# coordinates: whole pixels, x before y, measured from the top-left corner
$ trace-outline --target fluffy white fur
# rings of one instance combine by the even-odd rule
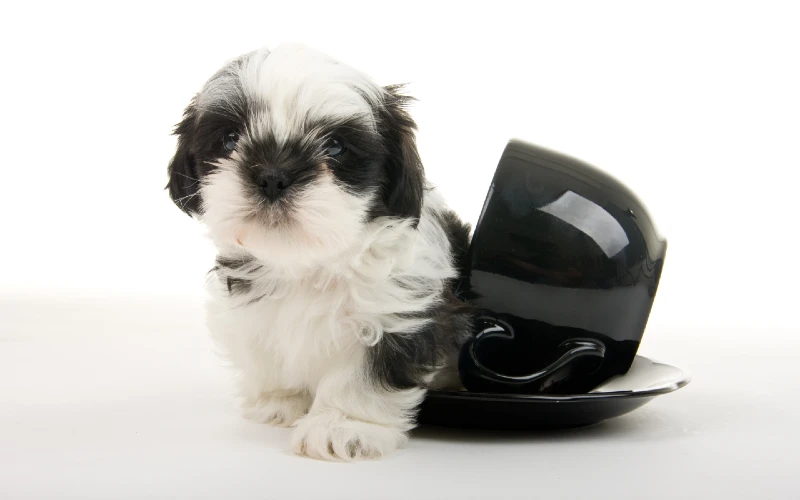
[[[201,190],[204,208],[202,220],[209,229],[209,234],[222,255],[235,255],[245,252],[268,264],[270,268],[280,268],[284,274],[297,277],[331,259],[336,259],[350,247],[363,230],[363,223],[371,198],[355,196],[336,186],[330,175],[324,175],[317,179],[313,188],[304,190],[296,201],[290,221],[286,221],[283,213],[275,213],[254,205],[245,195],[244,183],[234,166],[236,155],[235,151],[231,158],[219,162],[215,171],[204,180]]]
[[[253,293],[231,297],[222,279],[209,279],[208,324],[218,345],[240,373],[240,393],[247,418],[276,425],[296,426],[291,439],[293,451],[318,458],[337,459],[375,458],[389,452],[406,441],[406,433],[413,425],[411,415],[425,393],[422,388],[392,392],[372,384],[364,367],[365,348],[378,342],[386,331],[412,334],[425,320],[403,318],[397,315],[426,309],[440,299],[445,280],[455,276],[448,251],[446,235],[433,213],[443,206],[440,196],[429,190],[418,231],[407,222],[384,218],[362,226],[332,259],[329,245],[317,248],[299,245],[311,266],[303,259],[288,260],[276,266],[262,260],[235,271],[253,280]],[[291,252],[292,240],[281,238],[265,241],[255,237],[252,247],[246,237],[242,245],[254,255],[287,246],[278,252]],[[212,176],[204,189],[209,191],[209,206],[224,206],[224,197],[214,198],[217,179]],[[228,247],[235,257],[234,231],[229,231]],[[207,221],[213,233],[218,223]],[[349,217],[342,217],[343,225],[351,222]],[[288,265],[290,261],[299,263],[296,269]],[[253,303],[252,295],[264,297]]]
[[[270,131],[281,143],[308,132],[305,125],[318,119],[361,117],[366,122],[374,126],[373,108],[382,102],[384,90],[365,74],[327,56],[304,46],[292,44],[282,46],[273,51],[264,48],[241,57],[243,64],[226,67],[208,82],[199,95],[198,108],[207,109],[216,107],[231,100],[229,94],[233,89],[241,88],[250,102],[262,104],[251,123],[246,135],[256,140]]]

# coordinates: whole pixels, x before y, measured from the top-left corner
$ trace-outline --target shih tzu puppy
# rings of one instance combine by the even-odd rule
[[[255,51],[233,60],[218,71],[192,100],[176,130],[177,151],[169,166],[169,194],[180,208],[204,223],[219,253],[209,277],[210,297],[206,316],[214,340],[238,372],[245,417],[264,423],[292,427],[291,446],[296,453],[318,458],[346,460],[381,457],[404,443],[426,389],[456,381],[454,361],[471,328],[472,313],[460,298],[459,279],[470,232],[426,181],[415,143],[415,123],[404,108],[409,100],[397,86],[381,87],[364,74],[307,47],[292,45]]]

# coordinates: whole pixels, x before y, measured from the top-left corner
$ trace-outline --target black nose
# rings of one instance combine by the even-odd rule
[[[291,180],[284,171],[272,167],[262,168],[258,175],[258,183],[262,191],[269,201],[274,201],[283,195],[287,188],[291,185]]]

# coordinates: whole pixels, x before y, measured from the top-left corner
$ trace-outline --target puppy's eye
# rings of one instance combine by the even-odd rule
[[[329,138],[323,147],[323,150],[326,155],[330,157],[335,157],[339,156],[345,152],[345,147],[342,141],[336,138]]]
[[[230,152],[234,150],[239,139],[238,133],[234,132],[230,132],[223,137],[223,145],[226,150]]]

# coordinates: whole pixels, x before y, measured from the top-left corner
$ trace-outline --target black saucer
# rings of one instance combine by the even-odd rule
[[[647,403],[656,396],[672,392],[686,385],[690,380],[690,376],[679,368],[653,361],[637,355],[630,369],[625,375],[615,377],[588,393],[571,395],[528,395],[477,393],[462,391],[429,391],[420,408],[419,423],[451,427],[505,429],[552,429],[584,426],[625,414]]]

